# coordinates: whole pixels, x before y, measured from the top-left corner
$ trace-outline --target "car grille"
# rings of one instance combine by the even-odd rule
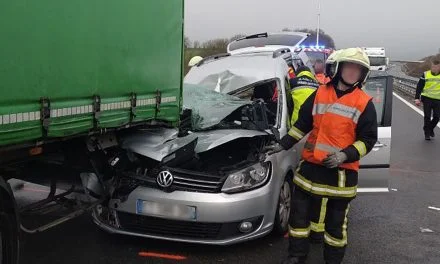
[[[239,224],[243,221],[248,221],[252,223],[254,227],[254,230],[260,227],[263,220],[263,216],[259,216],[235,222],[223,223],[212,223],[176,220],[172,220],[155,217],[139,215],[122,212],[118,212],[118,218],[122,229],[126,231],[142,234],[177,238],[184,239],[218,240],[236,237],[243,235],[238,228]]]
[[[221,176],[198,172],[181,169],[169,168],[163,168],[159,171],[158,169],[150,171],[149,175],[140,184],[148,187],[162,189],[165,191],[170,192],[178,190],[179,191],[199,192],[206,193],[219,193],[227,176]],[[161,171],[166,170],[171,172],[173,176],[174,180],[171,186],[165,189],[159,187],[156,182],[156,178]]]
[[[173,188],[176,190],[190,191],[201,192],[215,193],[220,192],[222,186],[226,177],[222,177],[191,171],[176,169],[167,169],[172,173],[174,177]]]
[[[143,233],[147,234],[171,237],[188,238],[209,239],[213,239],[217,237],[223,224],[215,223],[207,223],[183,221],[162,219],[162,218],[151,217],[119,212],[118,215],[121,226],[124,230]]]

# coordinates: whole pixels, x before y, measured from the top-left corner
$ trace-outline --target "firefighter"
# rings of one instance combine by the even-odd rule
[[[296,77],[290,80],[291,93],[293,101],[293,110],[291,118],[291,124],[294,124],[298,118],[299,111],[301,106],[306,100],[319,86],[319,85],[315,77],[309,68],[305,66],[299,66],[296,72]]]
[[[195,56],[191,58],[188,64],[189,67],[192,67],[196,65],[201,61],[203,60],[203,57],[199,56]]]
[[[316,60],[314,65],[313,66],[316,78],[318,81],[320,85],[327,84],[330,80],[330,78],[324,74],[324,63],[322,60],[318,59],[319,60]]]
[[[431,140],[435,135],[434,130],[437,125],[439,121],[440,115],[440,60],[432,60],[431,71],[426,71],[419,81],[417,86],[415,98],[415,104],[419,106],[423,101],[424,115],[424,128],[425,140]]]
[[[298,119],[286,136],[281,139],[280,143],[271,147],[268,154],[289,149],[310,132],[303,149],[301,161],[294,175],[295,190],[292,199],[292,208],[289,223],[289,256],[281,263],[286,264],[305,263],[309,250],[310,216],[315,204],[321,202],[323,198],[328,198],[325,217],[324,254],[325,262],[329,264],[338,264],[342,262],[347,244],[347,216],[349,209],[350,201],[356,197],[358,180],[359,160],[370,152],[377,140],[377,117],[375,108],[370,97],[361,89],[369,74],[370,68],[368,56],[359,48],[349,48],[339,52],[334,60],[334,67],[328,67],[334,70],[330,76],[332,80],[326,85],[321,85],[306,101],[301,107]]]

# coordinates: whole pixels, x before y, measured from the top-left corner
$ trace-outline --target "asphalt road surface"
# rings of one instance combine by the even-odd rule
[[[438,139],[425,143],[421,129],[423,117],[394,96],[392,152],[392,167],[390,183],[391,192],[387,194],[373,195],[361,195],[353,202],[349,216],[349,244],[344,263],[396,263],[400,264],[411,263],[436,264],[440,263],[440,211],[429,209],[429,206],[440,207],[440,130],[437,129]],[[58,263],[68,264],[75,263],[201,263],[278,263],[286,256],[287,239],[273,235],[246,243],[227,247],[205,246],[176,243],[106,234],[98,229],[92,222],[89,216],[83,216],[46,232],[34,235],[25,235],[22,245],[22,256],[21,263],[31,263],[35,264]],[[308,263],[322,263],[322,247],[318,245],[312,247]],[[26,192],[37,192],[41,190],[30,189]]]

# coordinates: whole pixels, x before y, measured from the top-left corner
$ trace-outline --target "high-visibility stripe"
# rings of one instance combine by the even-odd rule
[[[361,141],[356,141],[353,145],[357,150],[361,158],[365,156],[367,153],[367,149],[365,143]]]
[[[345,170],[338,170],[338,187],[344,188],[346,183],[346,177]]]
[[[311,79],[316,80],[315,76],[310,72],[306,71],[304,71],[300,72],[297,76],[298,78],[304,76],[309,77]]]
[[[357,109],[353,107],[351,107],[338,103],[330,104],[326,104],[318,103],[313,105],[312,115],[330,113],[337,114],[337,115],[351,119],[355,123],[357,123],[362,112]]]
[[[343,149],[335,147],[325,144],[321,143],[317,143],[319,144],[316,144],[316,148],[320,150],[325,151],[331,153],[336,153],[341,151]]]
[[[306,228],[292,228],[289,224],[289,235],[293,237],[303,238],[307,238],[309,236],[310,232],[310,226]]]
[[[319,195],[337,197],[344,197],[348,198],[356,196],[357,190],[357,186],[351,187],[336,187],[314,183],[306,179],[297,172],[296,172],[293,180],[295,184],[307,191],[309,191],[315,194]]]
[[[325,231],[324,238],[325,243],[326,243],[334,247],[345,247],[347,245],[347,241],[343,239],[337,239],[331,236],[326,232]]]
[[[319,223],[324,223],[325,219],[327,206],[328,200],[328,198],[322,198],[321,205],[320,215],[319,219]]]
[[[306,142],[304,146],[304,148],[310,151],[314,151],[315,149],[315,148],[323,151],[331,153],[335,153],[340,151],[343,149],[335,147],[326,144],[320,143],[319,143],[316,145],[313,144],[309,142]]]
[[[297,86],[291,89],[292,92],[295,91],[303,89],[309,89],[316,90],[317,88],[312,86],[306,85],[300,85],[302,86]]]
[[[298,140],[301,140],[305,135],[305,133],[304,133],[300,130],[293,126],[292,127],[289,131],[288,134],[294,138]]]
[[[295,139],[299,141],[300,140],[304,137],[303,136],[296,132],[293,128],[293,126],[288,132],[289,135]]]
[[[4,125],[32,121],[36,121],[41,120],[41,115],[40,111],[30,111],[32,112],[14,113],[0,115],[0,125]],[[56,118],[70,116],[80,115],[85,114],[89,114],[93,112],[93,105],[89,104],[90,105],[86,105],[71,107],[50,109],[50,118]],[[104,103],[100,105],[100,110],[101,112],[117,110],[128,109],[132,106],[130,101],[118,101],[120,102]],[[156,105],[156,99],[155,98],[151,99],[141,99],[136,101],[136,106],[139,107],[152,105]],[[165,97],[161,98],[161,103],[166,103],[177,102],[177,96],[172,96],[170,97]]]
[[[328,108],[327,112],[339,115],[353,120],[353,122],[357,124],[358,122],[358,120],[362,112],[355,108],[356,107],[350,107],[339,103],[335,103],[330,107]]]
[[[327,104],[317,103],[319,104],[314,104],[312,112],[312,115],[321,114],[327,113],[326,112],[329,107],[331,107],[332,104]]]
[[[324,223],[320,223],[310,222],[311,231],[318,232],[318,233],[320,232],[324,232],[325,230],[325,225]]]

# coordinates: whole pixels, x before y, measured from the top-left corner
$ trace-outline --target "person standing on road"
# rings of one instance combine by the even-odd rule
[[[293,182],[296,187],[292,199],[292,208],[289,223],[289,254],[282,264],[298,264],[305,263],[309,250],[310,216],[315,204],[321,202],[322,198],[328,198],[326,214],[325,213],[324,258],[327,264],[338,264],[342,262],[347,244],[347,217],[350,201],[356,197],[358,180],[359,160],[370,152],[377,140],[377,114],[371,97],[361,90],[362,85],[369,75],[370,65],[368,57],[360,48],[351,48],[340,51],[335,59],[331,82],[326,85],[322,85],[311,95],[301,107],[298,120],[285,136],[281,139],[280,143],[269,148],[268,154],[289,149],[309,133],[302,154],[302,160],[295,172]]]
[[[314,66],[314,70],[316,78],[318,81],[320,85],[327,84],[330,80],[330,79],[324,72],[324,63],[322,60],[318,59],[315,63]]]
[[[425,140],[431,140],[435,135],[434,131],[440,119],[440,60],[432,60],[431,71],[426,71],[419,81],[417,86],[415,98],[415,105],[420,106],[423,102],[424,114],[424,126],[423,128],[425,136]]]

